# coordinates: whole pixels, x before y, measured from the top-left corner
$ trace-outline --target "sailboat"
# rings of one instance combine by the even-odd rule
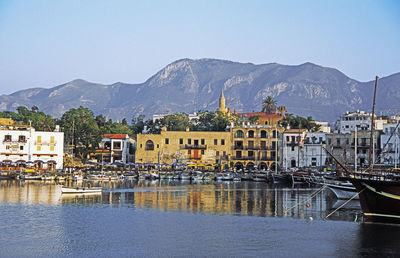
[[[374,164],[372,157],[372,150],[374,143],[374,126],[375,104],[378,77],[377,75],[375,82],[371,123],[371,132],[369,156],[369,167],[363,171],[357,172],[352,172],[340,163],[338,163],[347,173],[347,178],[355,187],[359,196],[361,207],[364,215],[368,221],[376,222],[395,223],[400,224],[400,174],[398,170],[392,167],[387,167]]]

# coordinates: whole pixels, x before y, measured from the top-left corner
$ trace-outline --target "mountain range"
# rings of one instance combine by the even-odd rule
[[[89,108],[96,114],[101,114],[114,120],[125,118],[129,121],[133,117],[143,114],[150,120],[152,114],[162,114],[180,112],[191,113],[198,110],[206,110],[215,111],[218,106],[218,100],[223,89],[226,100],[226,106],[238,112],[257,112],[261,110],[263,99],[270,95],[277,101],[278,105],[286,106],[288,113],[304,116],[311,116],[316,120],[333,122],[342,114],[347,111],[363,110],[371,111],[374,81],[360,82],[350,78],[338,70],[309,63],[298,65],[283,65],[275,63],[263,64],[241,63],[223,60],[211,59],[182,59],[171,63],[144,82],[139,84],[116,83],[109,85],[93,83],[79,79],[51,88],[32,88],[15,92],[9,95],[0,95],[0,111],[8,110],[13,111],[19,106],[25,106],[29,108],[35,105],[41,110],[56,117],[60,116],[71,108],[82,106]],[[394,114],[400,112],[400,72],[380,79],[378,85],[376,105],[377,114]]]

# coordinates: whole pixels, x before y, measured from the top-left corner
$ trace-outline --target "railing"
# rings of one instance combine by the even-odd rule
[[[189,159],[201,159],[201,156],[197,155],[191,155],[190,154]]]
[[[232,159],[235,160],[255,160],[255,156],[233,156]]]
[[[183,146],[181,146],[181,149],[206,149],[207,147],[207,145],[194,145],[186,144]]]

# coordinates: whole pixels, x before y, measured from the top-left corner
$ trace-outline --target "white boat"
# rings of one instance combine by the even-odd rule
[[[204,174],[200,171],[195,171],[193,176],[193,180],[197,181],[201,181],[204,180]]]
[[[357,192],[356,188],[349,181],[331,180],[327,180],[329,181],[325,181],[324,185],[328,187],[335,195],[338,199],[347,199],[345,200],[352,198]],[[359,195],[353,198],[355,199],[359,199]]]
[[[64,194],[73,193],[71,194],[84,193],[101,193],[102,191],[102,187],[70,187],[62,186],[61,191]]]

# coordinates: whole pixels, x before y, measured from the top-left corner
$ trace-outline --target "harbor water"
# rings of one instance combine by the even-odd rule
[[[273,185],[262,182],[224,182],[196,183],[177,181],[162,181],[83,182],[87,184],[104,187],[101,194],[87,195],[61,194],[60,186],[53,183],[2,180],[0,184],[0,257],[125,257],[129,256],[150,257],[303,257],[354,257],[359,256],[374,257],[379,256],[400,257],[400,227],[395,225],[363,223],[361,210],[358,201],[352,201],[327,218],[326,217],[344,202],[335,199],[330,190],[308,185],[291,186],[287,185]]]

